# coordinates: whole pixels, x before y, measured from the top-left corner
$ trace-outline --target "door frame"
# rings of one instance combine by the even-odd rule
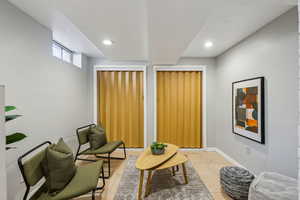
[[[144,98],[144,148],[148,147],[147,146],[147,69],[146,65],[95,65],[93,71],[93,77],[94,81],[93,86],[94,106],[93,113],[94,123],[97,124],[98,118],[98,112],[97,114],[98,109],[98,105],[97,98],[98,100],[97,87],[97,72],[100,71],[142,71],[143,73],[143,86],[144,94],[143,92]]]
[[[204,65],[177,65],[173,66],[154,66],[154,81],[153,79],[154,85],[154,135],[154,141],[158,140],[157,139],[157,72],[162,71],[198,71],[202,72],[202,148],[206,148],[207,146],[207,139],[206,114],[206,66]]]

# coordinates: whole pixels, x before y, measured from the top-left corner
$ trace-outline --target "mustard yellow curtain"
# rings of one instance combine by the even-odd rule
[[[157,73],[157,141],[175,144],[181,147],[194,148],[202,147],[202,115],[202,72],[192,71],[162,71]]]
[[[102,125],[106,130],[108,139],[111,141],[116,140],[124,140],[127,147],[143,147],[144,135],[144,115],[143,80],[143,72],[135,71],[97,71],[98,91],[98,123]]]

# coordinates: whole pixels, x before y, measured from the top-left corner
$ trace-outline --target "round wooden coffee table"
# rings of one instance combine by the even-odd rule
[[[150,147],[147,148],[139,157],[136,162],[136,168],[140,170],[140,179],[138,193],[138,200],[142,198],[143,185],[144,175],[144,171],[147,170],[148,172],[148,176],[146,186],[145,196],[149,195],[149,194],[151,190],[151,184],[153,171],[158,170],[160,170],[168,168],[172,168],[173,175],[175,175],[175,171],[174,167],[177,166],[182,165],[182,169],[184,177],[184,180],[186,184],[188,183],[188,179],[186,173],[185,163],[188,159],[181,153],[177,151],[178,147],[176,145],[170,144],[166,144],[169,146],[167,146],[164,154],[162,155],[152,155]]]

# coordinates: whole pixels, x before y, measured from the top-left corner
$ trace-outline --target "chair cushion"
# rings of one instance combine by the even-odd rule
[[[69,199],[83,195],[91,191],[97,187],[98,181],[101,171],[101,169],[103,165],[103,161],[101,160],[96,162],[95,162],[81,166],[80,165],[77,169],[74,177],[64,189],[56,195],[54,196],[48,195],[50,194],[46,192],[45,188],[41,188],[41,190],[36,192],[35,195],[29,200],[64,200]]]
[[[46,151],[45,161],[43,162],[44,168],[43,166],[45,177],[46,177],[48,190],[52,196],[53,195],[54,195],[63,189],[71,180],[75,174],[76,170],[76,166],[75,166],[73,154],[70,148],[66,145],[62,139],[61,138],[57,144],[58,145],[52,145],[47,148]]]
[[[105,134],[105,129],[100,126],[101,125],[97,125],[91,129],[93,129],[93,130],[97,130],[101,132],[104,132]],[[92,131],[92,130],[91,130],[91,131]]]
[[[115,142],[110,142],[99,148],[94,150],[90,149],[90,148],[80,153],[80,155],[89,155],[100,154],[111,153],[115,150],[121,145],[123,144],[123,141],[113,141]]]
[[[43,150],[32,157],[26,161],[25,161],[23,165],[24,169],[24,174],[28,183],[30,186],[34,186],[38,181],[42,179],[44,175],[43,170],[43,165],[41,164],[45,158],[46,150],[45,148],[44,150]]]
[[[78,132],[78,141],[80,145],[83,145],[89,142],[88,140],[88,136],[91,132],[90,131],[91,128],[87,128]]]
[[[89,137],[90,148],[93,150],[95,150],[105,145],[106,143],[107,145],[107,141],[106,136],[104,131],[95,127],[91,129],[91,134],[89,134],[88,139]]]

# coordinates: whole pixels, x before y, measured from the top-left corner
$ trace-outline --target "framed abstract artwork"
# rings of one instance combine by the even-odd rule
[[[264,77],[258,77],[256,78],[239,81],[232,83],[232,129],[233,133],[237,134],[257,142],[263,144],[265,143],[265,139],[264,100]]]

